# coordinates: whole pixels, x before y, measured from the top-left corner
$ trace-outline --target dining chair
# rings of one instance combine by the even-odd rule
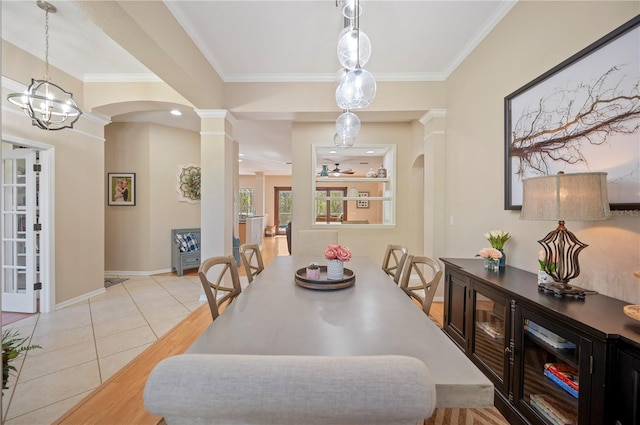
[[[249,283],[252,283],[254,277],[264,270],[264,265],[259,245],[254,243],[245,243],[240,246],[240,252],[243,265]]]
[[[401,245],[388,244],[382,264],[382,268],[388,275],[392,277],[395,283],[398,284],[401,276],[402,270],[408,254],[408,251],[406,247]]]
[[[443,273],[441,266],[437,261],[429,257],[408,255],[404,265],[400,282],[400,287],[414,300],[419,303],[423,311],[428,315],[439,282]],[[432,276],[429,280],[425,275],[425,269],[430,269],[431,273],[428,273]],[[421,283],[417,283],[411,279],[413,272]]]
[[[201,265],[198,272],[201,282],[209,304],[213,320],[219,316],[221,307],[226,307],[237,296],[241,293],[240,281],[235,260],[233,256],[220,256],[207,259]],[[208,275],[214,271],[218,273],[215,282],[209,279]]]
[[[297,251],[294,251],[294,255],[302,256],[317,257],[323,258],[323,254],[328,245],[338,245],[338,232],[335,230],[300,230],[298,233],[298,238]]]

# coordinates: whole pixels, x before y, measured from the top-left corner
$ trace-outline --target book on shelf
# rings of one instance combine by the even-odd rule
[[[548,395],[542,394],[532,394],[530,397],[530,405],[552,424],[557,425],[573,425],[577,424],[577,412],[570,410],[559,400],[555,399]]]
[[[544,333],[541,332],[530,326],[525,331],[530,334],[543,341],[549,345],[555,348],[562,349],[572,349],[576,348],[576,345],[568,341],[564,340],[556,340],[555,338],[551,338]]]
[[[578,391],[579,389],[579,385],[578,370],[570,365],[563,363],[546,363],[544,366],[545,370],[547,370],[552,373],[556,376],[561,379],[575,390]]]
[[[495,339],[503,338],[504,336],[501,327],[498,326],[489,322],[476,322],[476,326],[489,336]]]
[[[544,373],[547,377],[561,388],[567,392],[574,397],[578,398],[579,391],[575,389],[565,382],[560,378],[548,370],[545,370]]]

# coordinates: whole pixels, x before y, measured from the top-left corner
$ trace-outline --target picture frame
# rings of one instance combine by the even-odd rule
[[[357,200],[356,203],[356,207],[359,208],[369,208],[369,201],[367,200]],[[369,192],[365,191],[362,191],[358,193],[359,198],[360,197],[365,198],[369,197]]]
[[[522,203],[522,180],[534,176],[595,171],[607,172],[609,202],[612,210],[640,210],[640,86],[640,15],[632,19],[511,94],[504,98],[505,148],[505,210],[520,210]]]
[[[136,173],[108,173],[108,187],[107,189],[108,205],[113,206],[135,206],[136,202]]]

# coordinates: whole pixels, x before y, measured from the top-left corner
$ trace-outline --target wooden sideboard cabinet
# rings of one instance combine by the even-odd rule
[[[631,425],[640,425],[640,323],[623,314],[625,302],[597,294],[588,294],[585,299],[561,298],[539,291],[537,287],[537,275],[509,266],[497,272],[487,270],[480,259],[442,259],[445,264],[444,331],[495,385],[495,405],[510,423],[542,425],[557,423]]]

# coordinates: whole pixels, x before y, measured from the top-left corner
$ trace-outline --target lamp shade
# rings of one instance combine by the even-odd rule
[[[607,192],[607,173],[601,172],[561,174],[523,179],[523,201],[520,219],[543,220],[552,220],[556,221],[565,220],[586,221],[605,220],[610,214],[610,210]]]

